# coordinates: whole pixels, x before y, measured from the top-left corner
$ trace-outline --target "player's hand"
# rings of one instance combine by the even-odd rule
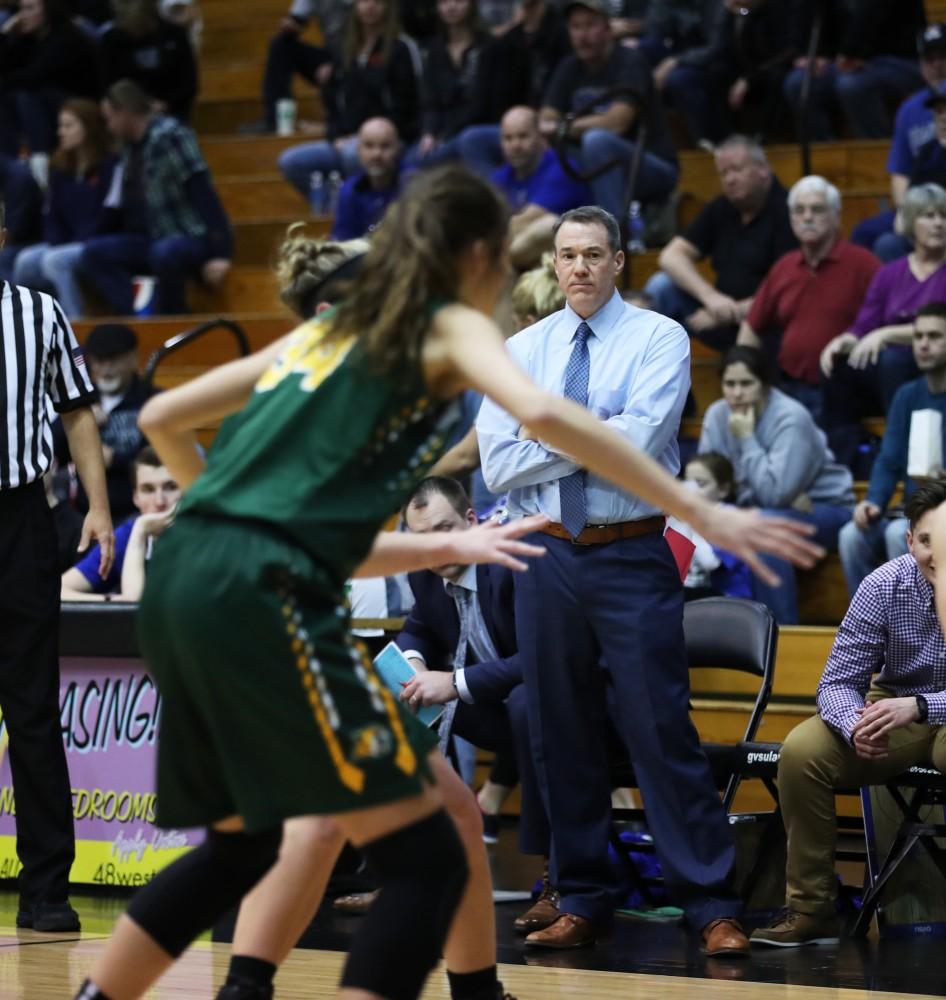
[[[864,531],[873,523],[877,521],[882,512],[878,506],[867,500],[862,500],[854,507],[853,518],[854,522],[858,529]]]
[[[865,369],[869,366],[878,363],[881,352],[887,345],[887,338],[886,333],[882,328],[867,334],[856,343],[851,350],[848,357],[848,364],[855,369]]]
[[[849,353],[858,342],[857,337],[851,333],[843,333],[830,341],[822,350],[819,361],[822,373],[827,378],[831,376],[837,356]]]
[[[427,671],[406,682],[400,696],[401,701],[405,703],[414,711],[423,706],[445,704],[458,696],[453,680],[452,672],[442,671]]]
[[[80,539],[77,551],[81,553],[87,550],[93,542],[98,543],[101,553],[98,573],[103,579],[107,577],[112,567],[114,559],[114,536],[111,518],[109,511],[91,508],[84,520]]]
[[[495,563],[517,571],[526,571],[529,567],[522,559],[542,556],[546,553],[544,547],[526,543],[519,540],[525,535],[537,531],[550,521],[543,514],[519,519],[500,525],[495,522],[489,522],[461,532],[452,532],[444,538],[448,550],[444,562],[465,565],[484,563]]]
[[[803,568],[809,568],[825,555],[824,550],[809,539],[815,530],[814,526],[789,518],[763,515],[759,510],[743,510],[708,503],[706,514],[693,526],[712,544],[742,559],[762,581],[770,585],[779,584],[779,578],[758,556],[762,552],[777,556]]]

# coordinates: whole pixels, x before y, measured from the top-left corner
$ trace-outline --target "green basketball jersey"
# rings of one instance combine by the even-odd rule
[[[381,375],[369,365],[357,336],[326,341],[323,320],[311,320],[295,330],[285,350],[259,381],[247,406],[224,423],[210,452],[207,468],[187,493],[180,512],[269,523],[290,537],[343,580],[365,557],[377,532],[439,457],[461,413],[457,400],[446,403],[429,398],[419,365],[404,363],[398,370]]]

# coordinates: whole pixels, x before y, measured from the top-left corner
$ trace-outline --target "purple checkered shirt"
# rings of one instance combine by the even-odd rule
[[[930,725],[946,724],[946,641],[935,610],[932,587],[923,577],[912,555],[907,554],[890,561],[872,573],[861,583],[840,626],[816,693],[818,710],[822,719],[850,741],[852,729],[858,718],[856,709],[863,707],[874,674],[877,682],[901,697],[923,693],[928,703]]]

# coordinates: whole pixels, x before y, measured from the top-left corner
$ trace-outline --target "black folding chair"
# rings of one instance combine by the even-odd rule
[[[686,603],[684,611],[684,635],[689,669],[731,670],[758,677],[759,685],[742,738],[738,744],[702,743],[711,767],[716,788],[724,793],[722,800],[726,812],[730,813],[740,782],[746,777],[763,777],[777,802],[774,781],[778,744],[755,744],[754,740],[772,692],[778,637],[778,625],[771,610],[759,602],[729,597],[711,597]],[[648,902],[652,902],[647,882],[641,878],[618,831],[612,826],[611,843],[629,880]],[[632,761],[624,760],[611,765],[612,785],[616,787],[637,787]],[[613,809],[612,816],[617,822],[640,822],[645,813],[637,809]],[[635,851],[646,850],[648,845],[632,845]]]

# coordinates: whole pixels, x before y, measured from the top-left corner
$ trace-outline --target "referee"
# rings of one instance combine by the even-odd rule
[[[102,552],[100,573],[106,574],[113,558],[113,535],[106,490],[102,447],[91,405],[97,399],[77,341],[57,302],[49,295],[0,281],[0,684],[0,707],[9,737],[9,755],[16,806],[17,852],[21,864],[17,926],[43,931],[78,931],[79,918],[68,902],[68,881],[75,848],[71,789],[60,727],[58,646],[60,577],[53,515],[47,504],[42,478],[52,461],[50,406],[61,415],[73,459],[90,502],[82,531],[80,551],[97,540]],[[0,249],[5,238],[3,209],[0,204]]]

